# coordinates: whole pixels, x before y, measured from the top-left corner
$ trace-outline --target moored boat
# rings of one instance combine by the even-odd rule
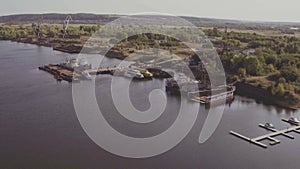
[[[275,128],[273,124],[271,123],[265,123],[264,127],[274,129]]]
[[[299,125],[300,122],[299,121],[296,117],[290,117],[288,120],[288,122],[292,124]]]
[[[81,72],[82,78],[83,78],[87,80],[92,80],[92,76],[90,75],[88,71],[83,71]]]

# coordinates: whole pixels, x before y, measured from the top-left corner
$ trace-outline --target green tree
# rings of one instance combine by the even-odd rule
[[[219,33],[217,28],[215,26],[212,31],[212,35],[215,36],[219,36]]]
[[[279,83],[276,88],[275,90],[275,94],[281,96],[283,96],[285,94],[285,90],[284,85],[283,83]]]
[[[244,63],[245,65],[246,70],[248,74],[253,75],[261,75],[262,73],[263,67],[260,61],[255,57],[251,56],[252,57],[247,57]]]
[[[300,77],[300,73],[298,69],[295,67],[288,66],[284,66],[280,71],[281,76],[285,78],[288,82],[293,82],[297,81]]]
[[[267,65],[271,64],[275,65],[277,62],[277,57],[273,55],[268,55],[267,57],[266,55],[265,62]]]
[[[245,68],[239,68],[238,70],[238,74],[241,78],[245,78],[247,74],[247,72]]]

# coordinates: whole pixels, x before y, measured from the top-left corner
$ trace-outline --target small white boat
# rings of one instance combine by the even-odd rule
[[[85,78],[87,80],[92,80],[92,76],[90,75],[88,71],[83,71],[82,74],[83,78]]]
[[[138,71],[134,70],[125,70],[124,75],[126,77],[132,78],[136,78],[141,79],[145,77]]]
[[[264,127],[269,128],[275,129],[273,128],[275,128],[273,124],[269,123],[265,123]]]
[[[65,64],[66,67],[70,69],[73,69],[78,67],[79,66],[78,61],[78,59],[77,58],[73,58],[71,59],[67,59],[66,63]]]
[[[298,119],[295,117],[290,117],[288,121],[289,123],[297,125],[300,123]]]
[[[147,70],[141,70],[140,73],[146,78],[152,78],[153,76],[154,75]]]

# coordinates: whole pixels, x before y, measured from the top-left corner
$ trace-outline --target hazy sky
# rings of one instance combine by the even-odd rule
[[[0,11],[0,15],[16,14],[23,13],[46,13],[50,12],[69,13],[76,13],[80,12],[89,13],[107,13],[128,14],[132,14],[146,12],[158,12],[167,13],[175,15],[189,15],[193,16],[217,18],[236,19],[259,21],[269,21],[300,22],[300,0],[179,0],[117,0],[50,0],[46,1],[40,0],[1,0]]]

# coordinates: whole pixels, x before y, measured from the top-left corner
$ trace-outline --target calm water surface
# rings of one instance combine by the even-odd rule
[[[207,114],[205,109],[201,108],[195,125],[188,135],[180,144],[170,151],[156,157],[144,159],[130,159],[118,157],[103,150],[90,140],[81,127],[75,113],[72,101],[71,84],[65,82],[57,83],[51,75],[37,69],[37,67],[45,64],[62,62],[70,55],[54,51],[50,48],[4,41],[0,41],[0,164],[0,168],[104,168],[111,169],[122,168],[131,169],[143,168],[147,169],[154,168],[170,169],[179,168],[197,169],[202,168],[222,169],[227,168],[261,168],[265,169],[272,168],[284,168],[295,169],[300,167],[300,135],[293,133],[295,140],[279,137],[281,144],[264,149],[248,143],[228,134],[231,129],[250,137],[255,137],[268,132],[258,127],[258,123],[272,122],[277,128],[282,129],[290,126],[281,121],[281,118],[287,118],[293,115],[300,118],[300,111],[294,112],[256,102],[252,99],[236,96],[235,101],[226,107],[221,123],[212,137],[202,145],[197,142],[199,135]],[[172,125],[178,114],[180,99],[169,95],[166,111],[156,122],[137,127],[137,125],[122,118],[112,104],[109,96],[111,76],[102,76],[97,78],[96,89],[97,98],[106,119],[115,129],[127,135],[139,137],[147,137],[159,134]],[[152,89],[164,89],[163,81],[153,80],[154,81],[133,82],[131,88],[132,103],[140,110],[149,109],[148,94]],[[108,65],[118,62],[113,59],[107,59],[103,60]]]

